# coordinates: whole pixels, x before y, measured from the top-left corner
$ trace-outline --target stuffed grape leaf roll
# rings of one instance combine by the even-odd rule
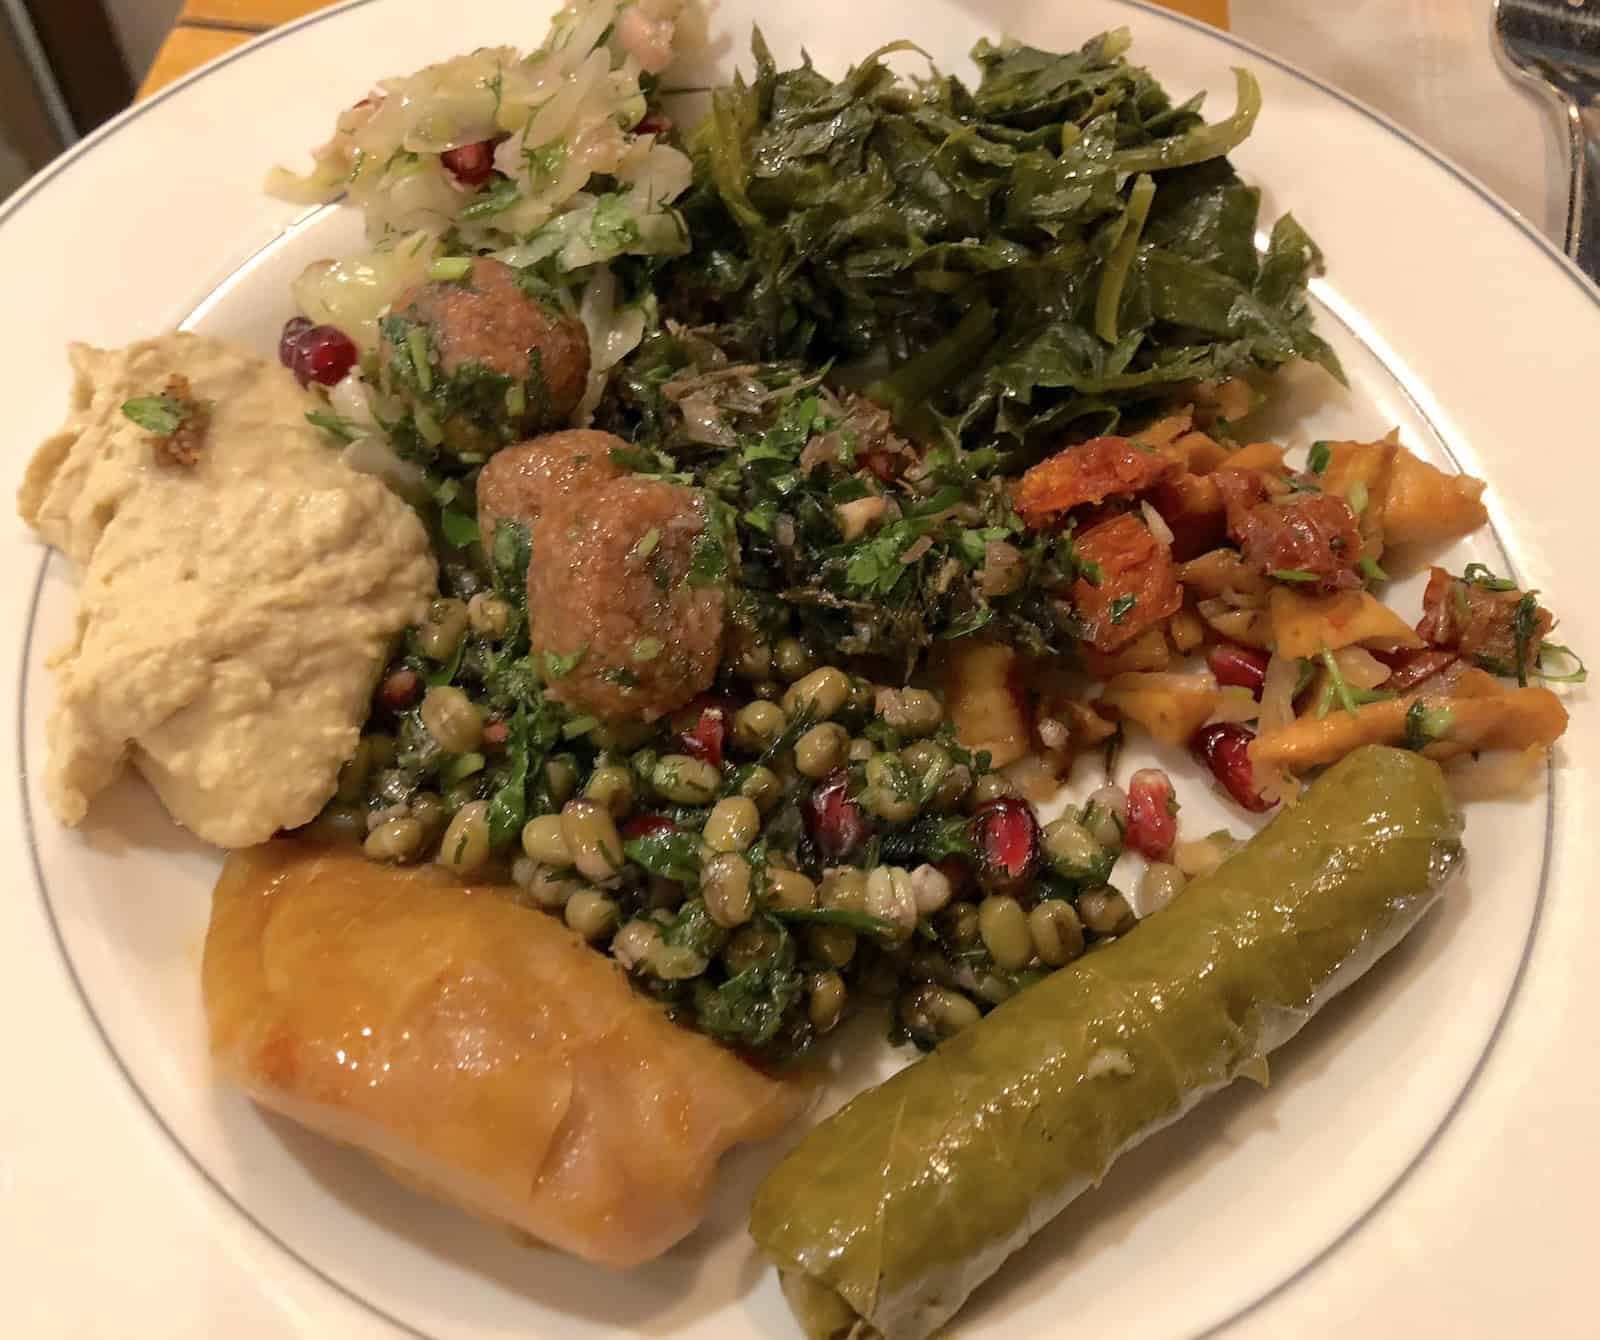
[[[1079,1194],[1098,1183],[1118,1155],[1183,1114],[1294,1035],[1328,998],[1360,976],[1418,921],[1461,856],[1459,819],[1438,766],[1416,754],[1372,745],[1348,755],[1213,874],[1196,880],[1168,907],[1121,938],[1034,986],[817,1126],[761,1185],[750,1225],[759,1247],[779,1267],[791,1306],[812,1340],[922,1340],[956,1311],[978,1284]]]

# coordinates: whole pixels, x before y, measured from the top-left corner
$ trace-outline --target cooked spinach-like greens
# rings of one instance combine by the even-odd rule
[[[1128,61],[1129,33],[1119,28],[1066,55],[983,41],[972,52],[982,71],[976,88],[947,73],[903,79],[885,61],[910,43],[884,47],[834,82],[809,64],[779,71],[758,30],[754,37],[755,76],[715,90],[711,114],[689,135],[697,181],[685,207],[695,250],[663,271],[667,310],[717,325],[745,357],[826,363],[888,357],[870,395],[893,408],[900,426],[971,445],[993,441],[1039,450],[1068,431],[1107,432],[1130,412],[1168,396],[1184,383],[1309,359],[1342,376],[1335,354],[1313,331],[1305,284],[1323,266],[1320,251],[1292,216],[1277,220],[1265,255],[1255,247],[1261,200],[1225,159],[1251,131],[1261,104],[1255,79],[1240,69],[1235,114],[1207,125],[1197,97],[1175,105],[1148,71]]]

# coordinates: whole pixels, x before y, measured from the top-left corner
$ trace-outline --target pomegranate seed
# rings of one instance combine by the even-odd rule
[[[1130,782],[1127,820],[1124,838],[1126,845],[1151,860],[1165,862],[1170,858],[1177,834],[1177,808],[1173,787],[1165,772],[1155,769],[1144,769],[1135,773]]]
[[[831,864],[847,861],[863,847],[872,834],[873,826],[860,806],[847,795],[848,775],[844,769],[837,769],[815,787],[806,802],[804,811],[809,832],[824,862]]]
[[[720,769],[724,761],[724,750],[728,727],[728,710],[720,704],[707,702],[701,705],[691,725],[679,732],[676,741],[679,751],[692,757],[709,763]]]
[[[492,719],[485,723],[482,734],[482,742],[488,749],[495,750],[504,747],[508,740],[510,731],[509,723],[502,719]]]
[[[1214,723],[1198,730],[1191,742],[1191,748],[1235,802],[1247,810],[1259,813],[1271,809],[1273,803],[1262,797],[1255,787],[1248,748],[1255,735],[1248,727],[1237,723]]]
[[[418,698],[422,680],[416,671],[401,669],[392,672],[385,677],[380,687],[378,697],[381,704],[391,710],[399,711],[411,706]]]
[[[299,352],[300,343],[306,334],[313,330],[313,323],[305,317],[297,316],[286,322],[282,330],[278,347],[278,357],[285,368],[294,369]]]
[[[1222,643],[1213,647],[1208,655],[1208,665],[1220,685],[1247,688],[1258,701],[1261,697],[1269,659],[1264,652],[1230,643]]]
[[[312,382],[325,386],[333,386],[342,380],[356,364],[359,354],[355,343],[340,330],[330,325],[316,325],[298,336],[292,369],[301,385],[306,387]]]
[[[869,471],[882,483],[893,483],[898,473],[898,463],[895,455],[887,451],[866,451],[858,457],[858,464]]]
[[[620,826],[620,836],[625,840],[633,840],[666,832],[677,832],[677,825],[664,816],[655,814],[639,814],[630,818]]]
[[[494,170],[494,148],[496,141],[491,139],[457,147],[443,152],[440,157],[443,164],[462,185],[472,187],[480,186],[489,179]]]
[[[973,816],[970,834],[977,852],[979,882],[990,892],[1010,892],[1019,889],[1034,875],[1040,860],[1040,828],[1031,806],[1024,800],[1014,797],[1003,797],[983,805]]]
[[[633,127],[633,133],[638,135],[651,134],[663,134],[670,130],[674,124],[670,117],[659,111],[652,110]]]

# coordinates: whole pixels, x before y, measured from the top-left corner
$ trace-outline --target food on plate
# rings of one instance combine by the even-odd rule
[[[532,530],[547,504],[588,491],[625,473],[611,453],[629,448],[627,441],[610,434],[585,429],[550,433],[495,453],[479,473],[476,488],[479,540],[485,554],[493,554],[495,521],[507,517]]]
[[[215,891],[201,982],[217,1067],[261,1104],[371,1154],[409,1184],[591,1261],[621,1269],[654,1258],[691,1231],[700,1219],[717,1161],[733,1145],[768,1138],[799,1112],[807,1099],[805,1085],[768,1078],[705,1039],[676,1027],[574,932],[484,886],[466,884],[433,870],[400,871],[372,864],[353,853],[284,840],[231,856]]]
[[[792,1116],[800,1087],[770,1077],[805,1064],[862,1011],[931,1056],[818,1128],[765,1185],[753,1225],[812,1334],[924,1335],[1122,1150],[1261,1060],[1416,920],[1460,853],[1453,799],[1523,789],[1568,723],[1553,682],[1585,677],[1536,592],[1440,551],[1485,525],[1484,482],[1442,472],[1397,441],[1269,442],[1253,427],[1279,368],[1301,359],[1343,376],[1313,324],[1309,290],[1323,256],[1292,216],[1270,219],[1227,159],[1260,113],[1259,89],[1241,70],[1234,113],[1210,124],[1130,60],[1125,30],[1064,53],[980,41],[977,80],[892,70],[893,43],[834,79],[809,62],[782,70],[757,31],[752,74],[711,90],[709,115],[683,125],[658,82],[695,22],[682,0],[574,0],[534,52],[489,47],[380,84],[342,114],[310,177],[274,188],[363,211],[365,249],[306,269],[278,346],[250,498],[317,521],[323,479],[370,508],[358,537],[312,554],[230,519],[254,544],[205,557],[230,584],[201,629],[140,656],[199,676],[230,627],[284,679],[238,753],[204,774],[239,841],[311,827],[232,861],[217,891],[204,979],[218,1065],[264,1103],[373,1153],[401,1176],[588,1259],[621,1266],[656,1256],[695,1224],[717,1156]],[[92,401],[149,488],[200,490],[238,455],[237,407],[205,369],[174,362]],[[354,575],[309,628],[282,592],[257,609],[255,568],[275,543],[295,560],[293,591],[331,564]],[[124,681],[103,676],[78,692],[77,718],[117,711]],[[1208,781],[1235,824],[1200,829],[1186,803]],[[1436,560],[1418,619],[1394,577]],[[1186,750],[1190,769],[1138,766],[1131,749]],[[166,532],[148,537],[152,564],[189,562]],[[83,503],[54,509],[100,527],[96,493]],[[296,798],[257,804],[242,777]]]
[[[707,500],[695,490],[661,480],[629,476],[553,501],[532,531],[528,584],[531,653],[549,665],[554,657],[571,668],[550,683],[549,696],[566,707],[607,720],[654,720],[683,706],[710,687],[720,659],[726,602],[719,574],[700,561],[709,544],[721,543],[710,531]]]
[[[407,440],[412,454],[447,449],[458,455],[481,455],[566,422],[584,394],[590,369],[587,333],[577,319],[518,285],[516,271],[494,259],[462,259],[458,263],[437,262],[429,282],[400,294],[380,323],[380,389],[397,401],[404,413],[388,427],[390,434]]]
[[[1418,922],[1461,857],[1460,820],[1437,766],[1411,753],[1373,747],[1352,753],[1319,777],[1301,801],[1147,923],[1028,991],[815,1127],[762,1184],[754,1203],[750,1230],[783,1274],[787,1296],[807,1335],[819,1340],[856,1336],[918,1340],[933,1333],[1004,1260],[1081,1193],[1099,1183],[1118,1156],[1239,1076],[1260,1073],[1267,1054],[1293,1036],[1330,997],[1360,976]]]
[[[304,417],[318,406],[282,368],[247,349],[177,333],[112,351],[73,345],[74,391],[67,424],[37,450],[18,496],[22,517],[80,568],[82,575],[73,640],[53,656],[57,695],[49,721],[47,795],[61,821],[77,825],[93,800],[131,761],[180,823],[224,848],[246,846],[313,819],[334,794],[341,767],[355,751],[373,687],[397,636],[420,617],[434,591],[436,566],[423,524],[385,485],[346,466]]]
[[[1322,268],[1321,252],[1290,215],[1275,221],[1265,256],[1256,249],[1260,193],[1240,180],[1224,156],[1248,137],[1260,108],[1260,91],[1249,72],[1238,69],[1234,115],[1207,125],[1196,100],[1174,105],[1149,71],[1127,60],[1131,34],[1120,28],[1059,54],[1014,41],[980,41],[971,52],[982,74],[975,86],[942,71],[915,82],[894,74],[884,58],[910,42],[875,51],[836,82],[807,62],[782,71],[757,34],[754,76],[714,90],[712,112],[686,136],[695,157],[695,185],[681,203],[694,247],[665,271],[666,306],[682,320],[719,322],[732,343],[754,357],[823,361],[884,351],[892,365],[869,393],[924,436],[957,436],[969,446],[1038,452],[1067,434],[1087,439],[1113,431],[1125,412],[1159,404],[1191,384],[1307,358],[1338,372],[1337,359],[1313,329],[1305,282]]]

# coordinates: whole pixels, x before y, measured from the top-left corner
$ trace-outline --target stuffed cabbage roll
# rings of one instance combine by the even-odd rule
[[[621,971],[556,920],[485,887],[467,887],[433,870],[396,870],[345,852],[282,840],[232,855],[217,885],[203,963],[203,991],[215,1064],[263,1105],[371,1154],[404,1181],[592,1262],[626,1268],[661,1254],[698,1224],[717,1162],[728,1147],[772,1136],[804,1103],[801,1088],[769,1079],[703,1036],[686,1031],[632,990]]]
[[[1373,746],[1348,755],[1216,872],[1196,880],[1160,914],[998,1007],[985,1019],[822,1122],[764,1181],[754,1203],[751,1230],[762,1251],[779,1267],[792,1308],[813,1340],[921,1340],[955,1312],[976,1286],[1071,1200],[1100,1181],[1119,1154],[1174,1120],[1295,1034],[1327,999],[1357,978],[1415,924],[1460,856],[1460,823],[1437,765],[1413,753]]]

